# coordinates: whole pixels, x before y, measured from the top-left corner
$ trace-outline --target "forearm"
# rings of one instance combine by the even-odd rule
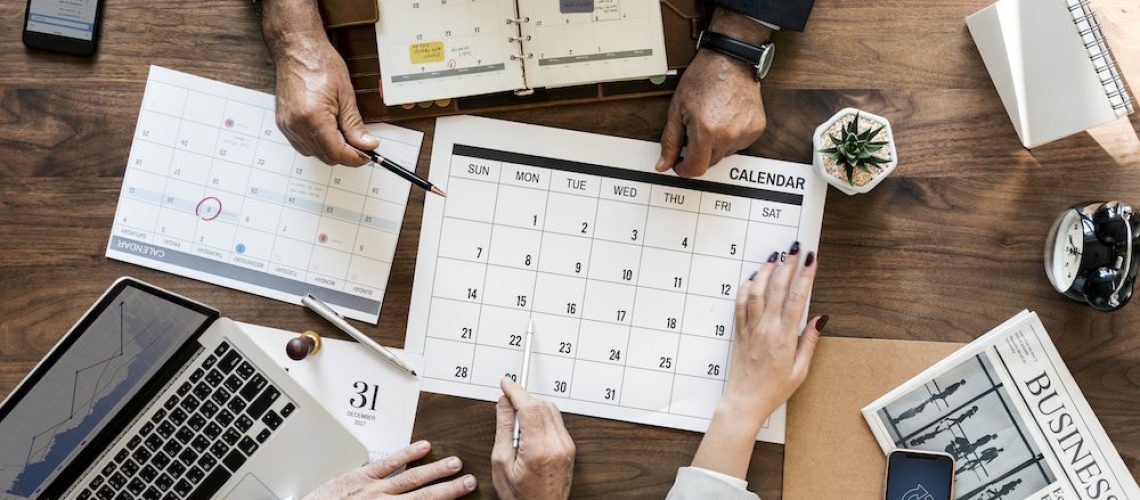
[[[316,44],[327,44],[328,41],[315,0],[261,0],[263,37],[274,59],[278,61],[299,50],[304,51]]]
[[[692,466],[714,471],[739,478],[745,478],[757,436],[763,422],[771,412],[766,410],[762,415],[752,414],[739,410],[723,400],[718,404],[711,423],[692,461]]]

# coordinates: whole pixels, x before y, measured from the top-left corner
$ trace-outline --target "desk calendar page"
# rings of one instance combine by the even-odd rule
[[[408,445],[411,439],[420,390],[419,377],[411,377],[389,364],[378,360],[375,353],[359,342],[322,338],[320,352],[299,361],[291,360],[282,347],[299,333],[245,323],[238,323],[241,329],[248,333],[255,343],[309,393],[368,449],[370,461],[376,461]],[[422,366],[422,360],[418,355],[392,349],[400,358],[418,370]]]
[[[737,287],[775,251],[784,252],[798,239],[806,252],[818,248],[826,185],[809,166],[742,156],[728,157],[699,180],[652,172],[660,150],[655,143],[465,116],[437,120],[430,181],[448,192],[448,197],[426,200],[405,349],[424,353],[423,389],[427,391],[491,401],[499,398],[501,377],[516,377],[521,368],[523,340],[529,319],[536,321],[529,390],[556,401],[563,411],[704,432],[724,387],[733,335],[734,300]],[[782,408],[765,424],[757,439],[783,443],[785,414]]]
[[[150,70],[107,251],[108,257],[300,305],[300,297],[311,292],[349,318],[377,322],[411,185],[381,167],[331,167],[296,153],[275,125],[274,96],[154,66]],[[380,154],[414,170],[423,133],[383,124],[369,125],[370,132],[380,139]]]
[[[529,87],[549,87],[627,79],[666,74],[667,69],[661,3],[657,0],[518,0],[520,16],[524,21],[520,25],[523,42],[526,81]]]
[[[519,53],[518,44],[509,40],[518,35],[518,27],[506,20],[517,18],[515,0],[385,0],[380,3],[380,20],[376,25],[378,51],[381,67],[381,88],[385,104],[393,105],[519,89],[525,87],[521,63],[515,59]]]

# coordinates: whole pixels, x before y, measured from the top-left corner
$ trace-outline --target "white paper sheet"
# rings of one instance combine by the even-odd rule
[[[380,167],[332,167],[296,153],[276,126],[274,96],[152,65],[107,250],[108,257],[296,304],[310,292],[346,317],[377,323],[411,184]],[[414,170],[423,133],[382,123],[367,126],[380,141],[379,153]]]
[[[827,184],[809,166],[742,156],[728,157],[699,180],[652,172],[659,144],[474,117],[452,117],[437,120],[430,180],[448,192],[448,198],[430,197],[426,202],[405,349],[425,353],[424,390],[490,401],[498,399],[500,378],[517,374],[522,364],[522,338],[531,317],[537,322],[529,390],[555,401],[563,411],[697,431],[706,430],[728,374],[736,288],[774,252],[785,252],[798,239],[805,253],[817,249]],[[785,413],[782,407],[767,421],[758,439],[783,443]]]
[[[239,322],[241,328],[327,410],[344,425],[368,448],[373,461],[409,444],[413,428],[420,388],[420,379],[406,374],[384,361],[371,351],[358,343],[326,338],[322,338],[322,349],[317,353],[302,361],[294,361],[285,354],[285,344],[298,333]],[[422,369],[424,359],[418,354],[391,349],[418,371]]]

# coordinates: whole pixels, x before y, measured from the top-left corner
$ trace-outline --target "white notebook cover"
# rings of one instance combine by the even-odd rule
[[[1065,0],[1001,0],[967,17],[965,21],[1023,145],[1031,148],[1113,120],[1117,116],[1083,41]]]

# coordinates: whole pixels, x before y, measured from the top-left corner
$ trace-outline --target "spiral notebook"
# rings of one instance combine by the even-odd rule
[[[1001,0],[965,18],[967,25],[1023,145],[1032,148],[1116,119],[1134,112],[1134,101],[1118,69],[1095,16],[1086,0]]]
[[[390,106],[507,91],[525,94],[536,88],[647,78],[667,73],[662,17],[658,0],[395,0],[381,2],[376,34],[382,79],[381,90],[384,103]]]

